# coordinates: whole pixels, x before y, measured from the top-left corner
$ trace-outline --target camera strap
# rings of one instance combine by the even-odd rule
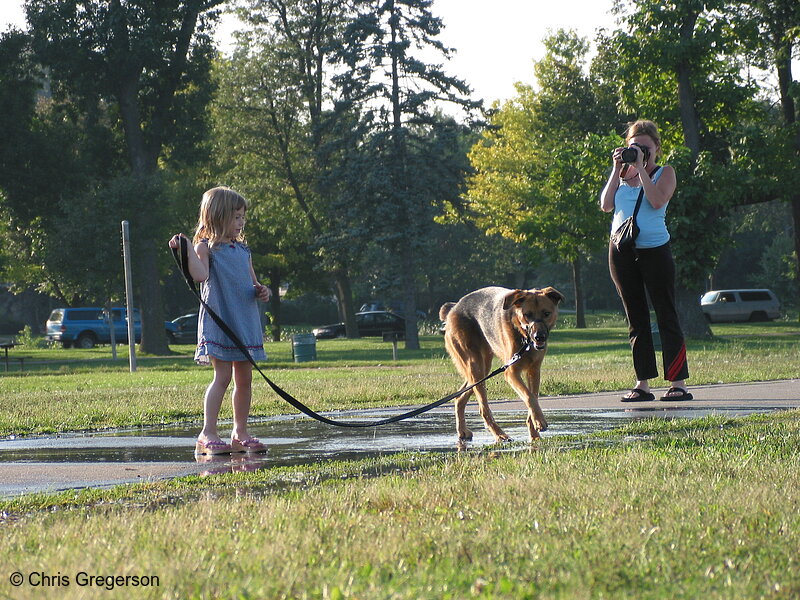
[[[644,187],[642,184],[640,187],[640,191],[638,195],[634,211],[632,217],[635,224],[636,222],[636,218],[638,214],[644,195]],[[657,165],[649,175],[652,178],[661,167]]]

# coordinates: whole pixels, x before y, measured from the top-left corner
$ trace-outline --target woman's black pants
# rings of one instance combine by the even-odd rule
[[[688,370],[685,345],[675,304],[675,266],[669,243],[655,248],[618,251],[613,244],[609,244],[609,270],[623,304],[629,327],[629,334],[635,372],[638,380],[648,380],[658,376],[647,297],[649,294],[656,316],[661,339],[664,377],[667,381],[676,381],[688,378]]]

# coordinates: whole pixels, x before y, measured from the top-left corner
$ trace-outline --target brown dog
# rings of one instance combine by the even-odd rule
[[[504,371],[505,379],[525,403],[528,409],[527,424],[531,441],[540,437],[538,432],[547,430],[547,424],[538,402],[541,365],[546,352],[548,335],[556,321],[559,303],[564,300],[564,295],[552,287],[527,290],[513,290],[501,287],[486,287],[467,294],[456,303],[445,303],[440,310],[440,319],[445,322],[445,342],[447,350],[460,374],[465,378],[465,385],[471,385],[489,374],[494,355],[506,364],[530,337],[533,346],[521,359]],[[472,432],[467,428],[464,414],[467,401],[474,390],[478,398],[480,413],[488,430],[492,433],[498,443],[510,440],[494,419],[488,403],[485,382],[458,397],[455,402],[458,438],[463,441],[472,440]]]

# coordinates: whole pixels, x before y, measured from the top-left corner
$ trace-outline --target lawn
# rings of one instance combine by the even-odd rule
[[[794,598],[800,596],[800,410],[747,417],[638,421],[616,431],[578,437],[553,436],[536,442],[451,453],[416,453],[345,462],[332,462],[17,498],[0,502],[0,542],[5,551],[0,598],[106,598],[114,589],[138,598],[384,598]],[[188,345],[169,357],[142,357],[137,373],[129,374],[125,360],[108,361],[101,348],[90,351],[43,350],[29,370],[0,375],[0,435],[19,435],[174,422],[197,422],[201,416],[201,397],[212,371],[192,365]],[[421,350],[400,350],[400,360],[392,362],[390,345],[372,339],[319,341],[317,362],[293,364],[289,342],[268,343],[267,375],[318,410],[421,403],[443,396],[460,384],[437,336],[424,336]],[[715,339],[688,341],[692,384],[795,378],[800,371],[800,327],[794,322],[714,326]],[[543,394],[563,394],[629,388],[631,369],[625,329],[615,325],[585,330],[562,328],[554,331],[545,367]],[[253,414],[259,417],[288,411],[263,382],[255,384]],[[492,381],[490,396],[508,397],[505,383]]]
[[[489,449],[451,454],[413,454],[339,463],[327,463],[67,493],[0,502],[0,542],[6,553],[0,595],[11,598],[107,598],[114,580],[87,586],[87,575],[130,577],[123,593],[139,598],[320,598],[399,599],[442,598],[649,598],[658,599],[797,598],[800,591],[800,411],[790,411],[736,419],[714,417],[692,420],[638,422],[620,430],[573,439],[555,437],[497,452]],[[34,586],[43,574],[66,577],[57,587]],[[14,589],[6,579],[16,572],[24,584]]]

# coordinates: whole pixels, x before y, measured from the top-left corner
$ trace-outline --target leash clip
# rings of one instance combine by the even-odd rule
[[[532,346],[532,342],[529,336],[526,336],[526,340],[524,344],[519,351],[515,353],[507,363],[503,365],[502,370],[506,369],[522,359],[523,355],[530,350]]]

